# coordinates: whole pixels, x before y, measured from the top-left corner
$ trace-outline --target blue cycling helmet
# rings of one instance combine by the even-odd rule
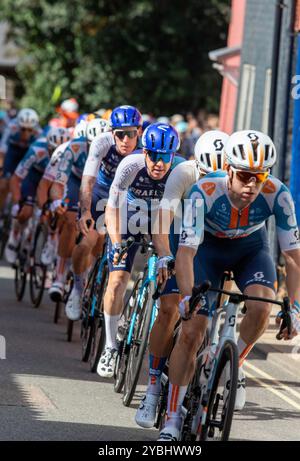
[[[115,108],[112,112],[110,118],[110,124],[113,129],[129,127],[138,127],[142,125],[142,116],[138,109],[132,106],[127,105],[123,105]]]
[[[158,122],[152,124],[147,127],[143,134],[142,139],[142,146],[146,149],[155,152],[164,154],[168,154],[175,153],[179,149],[180,145],[180,138],[178,133],[174,127],[168,124]]]
[[[89,114],[88,113],[84,113],[80,115],[79,115],[77,119],[76,120],[75,126],[76,125],[82,121],[88,120],[87,119],[87,118]]]

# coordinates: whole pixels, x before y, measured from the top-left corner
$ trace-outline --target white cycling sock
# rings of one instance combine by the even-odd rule
[[[69,270],[71,266],[72,260],[71,262],[71,258],[63,258],[59,256],[57,258],[56,272],[57,272],[56,280],[54,281],[64,284]]]
[[[174,426],[179,429],[182,421],[181,416],[181,409],[187,389],[187,386],[183,386],[175,385],[169,382],[168,404],[167,415],[166,426]]]
[[[118,348],[116,338],[118,326],[118,322],[120,317],[120,315],[110,315],[106,313],[104,313],[105,321],[106,347],[113,348],[111,349],[116,349]]]

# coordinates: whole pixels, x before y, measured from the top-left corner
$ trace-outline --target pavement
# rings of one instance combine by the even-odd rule
[[[0,440],[24,440],[41,441],[45,440],[96,441],[156,441],[158,433],[155,429],[145,430],[135,424],[134,416],[141,397],[145,391],[147,382],[147,357],[145,360],[136,393],[130,407],[124,407],[122,403],[122,395],[114,392],[111,379],[106,380],[90,372],[89,366],[81,361],[81,349],[79,323],[76,324],[73,341],[68,343],[66,337],[67,320],[63,316],[56,326],[53,322],[54,307],[46,294],[40,309],[34,309],[31,305],[28,294],[28,286],[24,300],[20,303],[15,300],[13,277],[14,273],[7,265],[0,263],[0,336],[0,387]],[[244,364],[247,380],[247,401],[244,411],[235,414],[231,434],[231,440],[300,440],[300,383],[299,362],[296,342],[279,342],[275,339],[276,329],[274,324],[275,309],[268,330],[255,347]]]

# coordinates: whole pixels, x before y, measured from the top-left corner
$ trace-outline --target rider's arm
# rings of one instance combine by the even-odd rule
[[[91,220],[91,212],[92,192],[99,170],[101,162],[108,152],[110,148],[114,143],[112,133],[103,133],[98,137],[93,140],[90,147],[88,157],[86,161],[83,173],[79,196],[80,198],[80,207],[83,219],[85,217]]]
[[[53,182],[43,177],[39,183],[37,190],[37,203],[39,208],[43,208],[48,199],[49,193],[52,183]]]
[[[19,203],[19,202],[21,198],[21,190],[22,178],[21,178],[15,174],[14,173],[10,181],[10,188],[12,195],[12,201],[14,204]]]
[[[280,247],[285,259],[287,276],[286,281],[288,292],[292,305],[292,311],[296,312],[299,311],[297,315],[300,321],[300,242],[299,229],[297,223],[294,203],[290,193],[286,186],[282,185],[276,198],[274,204],[274,213],[276,221],[277,231]]]
[[[193,260],[195,255],[197,251],[195,248],[186,246],[180,246],[177,251],[175,267],[176,273],[176,278],[179,290],[182,296],[187,296],[191,295],[194,282],[194,277]]]
[[[197,179],[197,171],[194,162],[183,162],[176,166],[168,178],[166,183],[163,197],[161,201],[158,215],[159,223],[159,232],[153,235],[153,241],[159,256],[171,255],[171,252],[169,244],[170,227],[175,217],[174,226],[174,234],[178,233],[182,218],[182,200],[187,192]]]
[[[296,300],[300,305],[300,249],[294,249],[296,250],[283,251],[283,255],[285,259],[286,265],[286,272],[287,276],[286,278],[286,282],[288,293],[291,299],[292,303]]]

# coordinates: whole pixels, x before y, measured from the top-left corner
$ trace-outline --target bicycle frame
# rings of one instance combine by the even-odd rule
[[[96,278],[96,286],[98,286],[100,284],[102,276],[104,265],[106,264],[107,260],[107,255],[106,251],[105,251],[101,259]],[[97,290],[94,290],[94,292],[92,300],[91,313],[91,317],[94,317],[97,303],[98,298],[97,297]]]
[[[150,282],[154,282],[156,288],[156,269],[157,259],[158,259],[157,255],[153,254],[148,259],[148,269],[147,276],[139,290],[138,298],[137,303],[139,308],[134,312],[130,321],[130,325],[126,343],[129,347],[132,341],[134,328],[139,309],[141,309],[143,302],[146,290]],[[150,332],[152,328],[156,317],[157,309],[157,301],[153,303],[150,327]]]

